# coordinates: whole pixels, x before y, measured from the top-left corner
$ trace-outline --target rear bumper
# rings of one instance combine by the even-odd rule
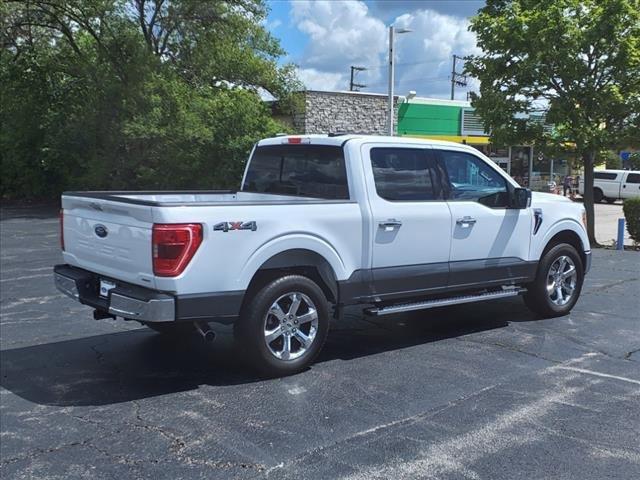
[[[231,324],[237,317],[243,300],[244,291],[190,295],[175,295],[171,293],[158,291],[100,276],[92,272],[68,265],[56,265],[54,269],[54,281],[57,289],[76,301],[112,315],[127,319],[148,322],[203,321],[217,321]],[[116,287],[109,291],[108,297],[102,297],[98,294],[100,277],[116,282]]]

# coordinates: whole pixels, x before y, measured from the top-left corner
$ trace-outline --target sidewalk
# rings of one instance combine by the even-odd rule
[[[602,245],[609,246],[617,240],[618,219],[624,217],[622,206],[622,202],[619,201],[613,204],[602,203],[600,204],[595,204],[595,233],[597,241]],[[628,231],[625,227],[624,244],[629,246],[633,245],[633,241],[630,237]]]

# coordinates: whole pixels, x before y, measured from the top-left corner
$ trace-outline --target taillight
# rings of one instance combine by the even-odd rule
[[[60,245],[63,252],[65,250],[64,233],[64,210],[60,208],[59,214],[59,218],[60,238]]]
[[[153,265],[153,271],[156,276],[169,277],[179,276],[184,270],[191,260],[202,242],[202,224],[154,224],[152,235]]]

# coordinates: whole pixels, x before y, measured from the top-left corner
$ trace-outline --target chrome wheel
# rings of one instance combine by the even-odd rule
[[[267,346],[272,355],[281,360],[294,360],[304,355],[312,345],[318,330],[318,313],[316,307],[307,295],[299,292],[292,292],[281,296],[272,304],[264,318],[264,338]]]
[[[573,296],[576,286],[578,277],[576,267],[573,260],[567,256],[559,256],[550,266],[547,276],[547,293],[552,303],[559,306],[563,306],[570,302]]]

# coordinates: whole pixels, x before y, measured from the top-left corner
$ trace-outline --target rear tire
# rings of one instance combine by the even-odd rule
[[[314,361],[325,342],[329,325],[329,313],[328,302],[321,288],[309,278],[298,275],[287,275],[271,281],[258,290],[244,305],[240,317],[234,327],[234,334],[238,346],[250,366],[266,376],[286,376],[302,371]]]
[[[584,272],[582,262],[578,253],[572,245],[563,243],[554,246],[544,254],[539,264],[535,280],[528,287],[527,293],[523,296],[525,303],[529,309],[545,318],[551,318],[565,315],[569,313],[579,298],[584,278]]]
[[[595,188],[593,194],[595,204],[596,203],[601,203],[604,197],[602,190],[598,189],[600,188]]]

